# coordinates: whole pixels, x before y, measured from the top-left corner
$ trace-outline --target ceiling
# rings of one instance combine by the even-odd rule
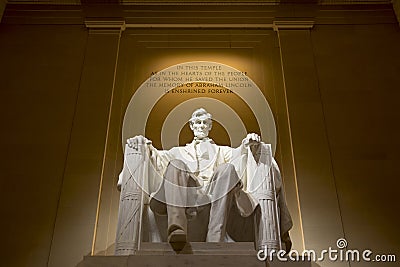
[[[211,0],[200,1],[196,0],[176,1],[170,0],[8,0],[7,3],[12,4],[44,4],[67,5],[79,5],[83,3],[87,4],[90,3],[99,3],[112,4],[119,3],[128,5],[147,4],[188,4],[193,3],[199,4],[199,2],[203,4],[232,4],[236,3],[259,4],[270,4],[270,5],[286,3],[318,3],[323,5],[338,4],[372,4],[391,3],[393,0],[217,0],[219,1]]]

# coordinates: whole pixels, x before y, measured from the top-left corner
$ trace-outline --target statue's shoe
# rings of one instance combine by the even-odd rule
[[[180,229],[177,229],[175,230],[169,234],[168,239],[168,241],[174,250],[182,250],[185,245],[186,245],[187,241],[187,235],[185,231]]]

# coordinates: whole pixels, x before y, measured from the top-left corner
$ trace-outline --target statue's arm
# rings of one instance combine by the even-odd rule
[[[170,151],[171,150],[159,150],[152,145],[152,141],[143,136],[139,135],[128,139],[127,142],[128,146],[133,147],[138,143],[147,145],[148,148],[150,153],[149,156],[150,162],[157,172],[158,171],[162,171],[165,169],[172,157]]]
[[[158,150],[152,145],[152,141],[141,135],[139,135],[126,139],[126,143],[125,154],[127,150],[139,150],[139,147],[143,145],[147,147],[141,152],[147,151],[148,155],[147,155],[150,164],[156,172],[159,171],[163,171],[164,165],[166,166],[169,159],[169,154],[167,150]],[[129,178],[130,172],[126,168],[127,165],[126,162],[129,159],[124,154],[124,167],[119,175],[117,184],[117,188],[120,192],[123,181]],[[130,157],[129,160],[133,160]]]
[[[130,148],[134,148],[139,144],[151,145],[152,143],[152,141],[141,135],[138,135],[127,139],[127,144]]]
[[[242,141],[241,147],[246,148],[250,147],[251,148],[252,146],[259,145],[261,141],[261,137],[258,134],[254,133],[249,133]]]
[[[134,149],[138,151],[139,151],[139,145],[147,144],[151,144],[151,141],[144,137],[140,135],[126,139],[124,159],[123,167],[118,177],[117,188],[118,191],[121,191],[121,188],[124,180],[125,182],[129,177],[130,173],[128,169],[127,171],[126,165],[127,167],[126,161],[128,160],[127,157],[127,152],[128,148]]]
[[[258,134],[254,133],[250,133],[242,140],[241,145],[240,144],[237,148],[233,148],[232,151],[232,158],[234,158],[238,156],[239,155],[243,155],[248,153],[248,149],[249,147],[253,154],[255,153],[254,151],[258,146],[261,142],[261,138]]]
[[[153,145],[150,144],[149,146],[150,156],[150,162],[155,169],[157,171],[163,173],[164,170],[168,164],[171,159],[170,150],[160,150],[156,149]]]

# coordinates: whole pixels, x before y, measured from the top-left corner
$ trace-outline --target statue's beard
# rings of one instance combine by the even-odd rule
[[[196,131],[194,132],[195,138],[199,139],[206,138],[208,135],[208,131]]]

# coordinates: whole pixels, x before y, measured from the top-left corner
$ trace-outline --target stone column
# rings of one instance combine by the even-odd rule
[[[65,168],[61,193],[59,201],[55,226],[48,266],[52,267],[75,266],[83,259],[83,255],[91,255],[97,224],[99,197],[104,173],[110,127],[110,119],[115,90],[114,86],[121,33],[124,29],[124,21],[87,21],[86,26],[88,30],[85,58],[82,70],[77,102],[72,131]]]
[[[0,0],[0,24],[2,19],[2,18],[7,2],[7,0]]]
[[[285,103],[287,111],[287,117],[289,128],[289,137],[296,181],[298,188],[298,196],[305,249],[314,249],[319,252],[330,247],[334,247],[338,238],[345,236],[341,219],[340,207],[337,196],[335,179],[331,164],[330,149],[325,127],[323,106],[319,89],[317,71],[314,60],[311,36],[313,21],[274,21],[274,29],[277,33],[278,43],[280,50]],[[327,266],[349,266],[344,262],[340,263],[326,262]]]
[[[393,8],[397,17],[398,23],[399,21],[399,27],[400,25],[400,1],[398,0],[392,0],[393,6]]]

